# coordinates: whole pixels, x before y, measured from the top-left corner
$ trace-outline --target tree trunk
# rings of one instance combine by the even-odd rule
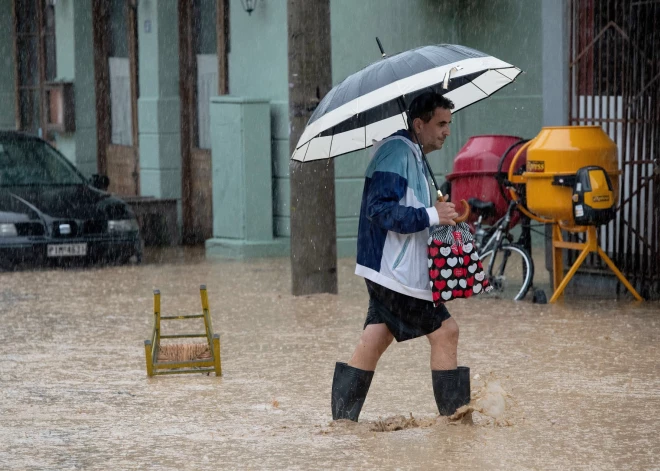
[[[317,293],[337,293],[337,269],[334,175],[334,162],[329,159],[305,164],[292,161],[290,167],[290,186],[291,190],[290,211],[291,237],[292,290],[293,296]],[[294,151],[299,138],[319,101],[331,88],[330,0],[288,0],[288,48],[289,84],[290,154]]]

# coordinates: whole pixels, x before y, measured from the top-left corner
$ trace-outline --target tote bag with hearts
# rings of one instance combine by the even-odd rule
[[[473,238],[468,225],[464,223],[459,223],[455,226],[437,226],[432,230],[428,243],[428,258],[430,282],[434,306],[459,298],[468,298],[472,296],[492,289],[485,275],[482,264],[473,243]]]

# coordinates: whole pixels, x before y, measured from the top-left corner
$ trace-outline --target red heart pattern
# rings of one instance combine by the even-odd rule
[[[474,247],[467,224],[459,223],[464,228],[449,229],[443,225],[445,231],[440,237],[436,236],[436,232],[432,233],[429,239],[428,255],[429,259],[429,275],[433,301],[435,306],[459,298],[469,298],[477,294],[491,290],[478,254]],[[454,242],[449,245],[448,241],[453,237]]]

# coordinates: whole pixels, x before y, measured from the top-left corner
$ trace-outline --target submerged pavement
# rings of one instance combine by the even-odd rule
[[[353,274],[354,260],[339,260],[339,295],[291,296],[289,258],[242,262],[205,258],[203,250],[177,248],[151,252],[142,266],[0,272],[0,470],[104,469],[380,469],[633,470],[660,469],[657,411],[660,407],[660,304],[617,301],[614,293],[602,292],[602,299],[574,296],[554,305],[534,305],[528,300],[517,303],[485,296],[452,302],[447,306],[460,325],[459,363],[471,367],[475,409],[472,423],[438,418],[432,391],[428,343],[424,338],[392,345],[381,359],[358,424],[330,421],[330,390],[335,361],[347,361],[358,339],[366,312],[367,296],[363,281]],[[161,289],[163,315],[200,313],[199,287],[207,285],[215,332],[221,335],[223,377],[188,375],[146,378],[143,342],[151,333],[153,289]],[[163,328],[172,332],[199,330],[202,323],[177,321]]]

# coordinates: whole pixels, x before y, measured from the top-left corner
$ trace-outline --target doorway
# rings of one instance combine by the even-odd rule
[[[213,215],[212,200],[211,140],[210,127],[210,105],[209,101],[211,97],[228,93],[227,64],[228,42],[228,0],[178,0],[179,22],[180,91],[181,107],[182,198],[183,224],[183,242],[190,244],[200,243],[212,236]]]
[[[99,173],[108,175],[110,182],[109,191],[124,196],[135,196],[140,194],[137,104],[138,98],[138,71],[137,16],[135,0],[97,0],[93,4],[95,55],[95,65],[97,117],[98,161]]]

